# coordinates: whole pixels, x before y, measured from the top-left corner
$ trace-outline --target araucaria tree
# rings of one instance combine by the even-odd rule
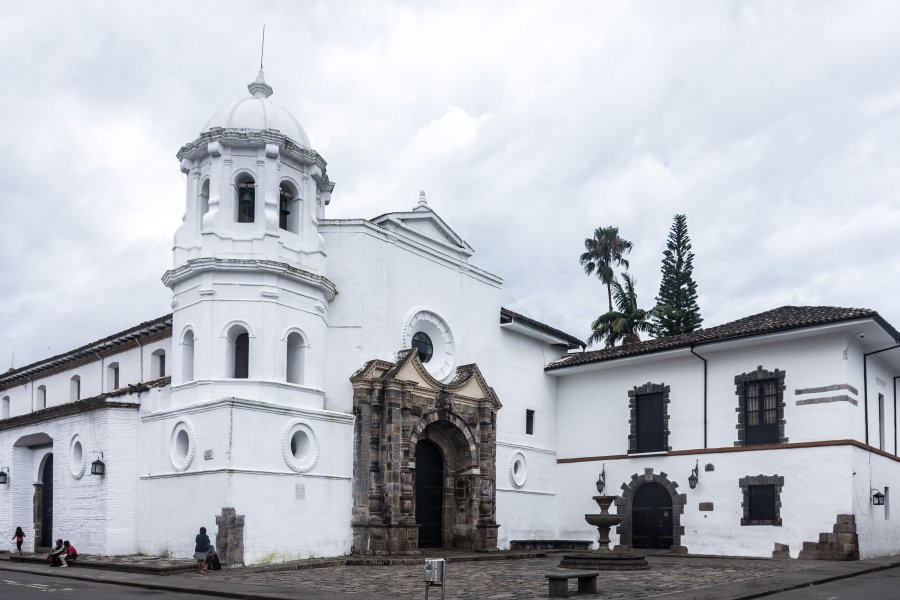
[[[613,312],[613,299],[612,284],[615,278],[614,266],[628,268],[629,262],[623,257],[632,250],[632,243],[619,237],[618,227],[602,227],[596,229],[592,238],[588,238],[584,240],[585,252],[580,255],[580,261],[587,276],[596,273],[601,282],[608,287],[609,312]]]
[[[628,273],[623,273],[621,285],[617,279],[613,280],[611,284],[616,305],[616,310],[612,310],[598,317],[592,324],[592,334],[588,340],[588,344],[603,342],[606,347],[612,347],[621,341],[623,345],[641,342],[639,333],[653,333],[654,327],[651,321],[652,312],[638,308],[635,281]]]
[[[665,337],[692,332],[698,329],[703,322],[697,302],[697,285],[692,276],[694,255],[691,251],[691,244],[687,229],[686,216],[682,214],[676,214],[668,236],[667,247],[663,254],[662,267],[662,279],[653,314],[657,337]]]

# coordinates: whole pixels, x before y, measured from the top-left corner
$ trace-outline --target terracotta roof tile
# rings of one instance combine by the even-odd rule
[[[686,347],[723,340],[746,337],[837,322],[868,318],[874,318],[896,339],[900,340],[900,334],[874,311],[869,309],[819,306],[785,306],[706,329],[702,329],[692,333],[644,341],[639,343],[580,353],[572,353],[548,365],[545,370],[551,370]]]

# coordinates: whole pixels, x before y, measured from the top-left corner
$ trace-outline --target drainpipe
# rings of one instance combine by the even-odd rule
[[[863,375],[864,379],[864,408],[865,430],[865,444],[869,444],[868,406],[867,381],[867,358],[872,355],[895,349],[900,348],[900,344],[897,345],[867,353],[864,354],[864,371]]]
[[[29,374],[28,379],[30,384],[31,398],[31,408],[30,412],[34,412],[34,394],[33,377]]]
[[[703,389],[703,448],[705,449],[708,447],[707,442],[708,418],[707,417],[707,394],[708,368],[707,359],[701,356],[694,351],[694,347],[693,343],[690,347],[690,352],[699,358],[704,362]]]

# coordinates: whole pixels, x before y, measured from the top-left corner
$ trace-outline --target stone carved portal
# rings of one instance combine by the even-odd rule
[[[445,384],[435,379],[425,370],[414,350],[403,350],[393,362],[371,360],[351,377],[354,393],[355,437],[353,491],[353,552],[361,554],[418,553],[420,546],[420,530],[423,525],[437,528],[425,543],[428,547],[455,548],[469,550],[494,550],[497,544],[496,503],[496,413],[502,407],[493,389],[487,385],[476,365],[460,366],[453,381]],[[442,486],[432,482],[419,485],[417,474],[417,450],[425,446],[433,455],[423,460],[422,476],[433,475],[437,462],[442,463]],[[425,493],[436,496],[439,506],[434,506],[426,523],[418,522],[424,513],[417,505],[417,497]]]

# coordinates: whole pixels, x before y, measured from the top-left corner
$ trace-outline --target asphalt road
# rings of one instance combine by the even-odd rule
[[[765,598],[776,600],[900,600],[900,568],[892,568],[885,570],[840,580],[820,585],[803,588],[769,596]]]
[[[150,590],[134,587],[106,584],[56,577],[9,571],[0,571],[0,597],[4,600],[14,600],[47,599],[49,594],[62,600],[113,600],[121,598],[160,598],[180,600],[197,600],[204,597],[192,594],[179,594],[163,591]]]

